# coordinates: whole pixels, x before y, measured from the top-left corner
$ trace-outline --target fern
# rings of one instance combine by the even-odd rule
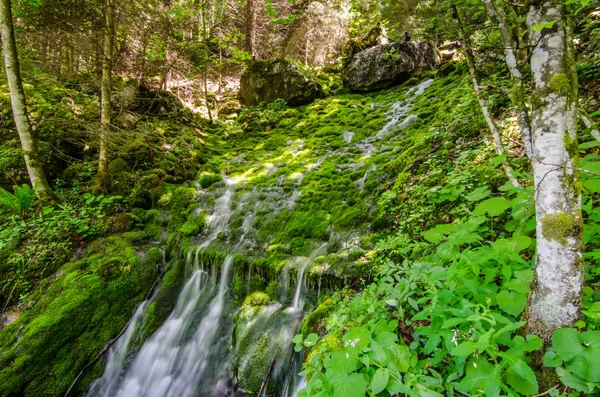
[[[30,208],[35,198],[35,193],[29,185],[24,184],[22,187],[14,186],[14,195],[0,187],[0,212],[7,213],[16,213],[22,215],[26,214]]]

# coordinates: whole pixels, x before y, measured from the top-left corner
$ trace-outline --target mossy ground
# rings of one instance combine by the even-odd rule
[[[108,341],[115,337],[128,321],[134,308],[145,296],[158,275],[156,258],[150,255],[144,260],[138,259],[137,250],[127,236],[113,236],[93,242],[82,259],[64,266],[50,285],[46,287],[35,305],[22,313],[18,320],[0,332],[0,395],[20,395],[31,396],[60,395],[67,389],[81,368],[95,357]]]
[[[356,288],[369,281],[375,265],[370,258],[378,240],[385,237],[391,228],[415,234],[446,216],[443,202],[433,205],[434,211],[422,212],[421,203],[440,193],[438,187],[476,185],[483,180],[501,185],[502,173],[485,163],[493,156],[492,146],[482,136],[486,129],[462,66],[448,76],[436,79],[421,97],[415,99],[410,113],[419,116],[415,122],[380,142],[363,141],[376,135],[388,121],[386,113],[393,103],[407,98],[411,83],[371,94],[338,94],[295,109],[279,103],[243,110],[238,119],[222,122],[206,132],[180,114],[173,118],[145,120],[134,127],[134,138],[115,152],[111,163],[112,191],[123,195],[136,231],[92,244],[83,259],[65,264],[55,276],[56,280],[40,295],[31,309],[24,311],[18,321],[0,332],[0,393],[33,395],[58,395],[64,392],[78,371],[123,327],[136,304],[140,302],[158,274],[156,252],[153,261],[135,260],[134,244],[151,240],[163,242],[170,263],[160,291],[150,307],[143,333],[146,337],[162,323],[172,309],[185,276],[185,255],[198,244],[198,236],[205,229],[205,213],[196,211],[199,190],[215,193],[222,189],[224,176],[237,183],[234,204],[256,191],[256,202],[296,199],[276,211],[258,205],[253,228],[257,230],[253,249],[236,253],[233,292],[239,305],[263,308],[282,300],[280,274],[289,271],[288,292],[298,272],[289,266],[293,257],[306,256],[325,241],[327,245],[307,273],[313,296],[346,284]],[[243,232],[244,219],[240,213],[231,222],[231,230],[202,253],[206,260],[221,261]],[[66,169],[64,179],[72,189],[86,189],[94,173],[93,161],[84,159]],[[273,356],[265,347],[252,367],[237,366],[244,375],[240,382],[254,390]],[[257,346],[266,341],[263,331],[280,317],[267,318],[261,332],[244,334],[238,326],[238,364],[251,353],[247,346]],[[317,330],[328,310],[324,305],[310,316],[303,331]],[[238,316],[238,324],[245,323],[244,308]],[[181,182],[197,178],[199,187]],[[106,252],[101,258],[95,250],[102,245]],[[88,373],[81,387],[94,378]],[[253,310],[247,316],[256,316],[260,310]],[[352,135],[350,144],[346,141],[349,131]]]

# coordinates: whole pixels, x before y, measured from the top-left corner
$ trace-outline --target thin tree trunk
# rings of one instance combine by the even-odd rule
[[[54,205],[61,201],[50,188],[38,156],[32,128],[28,118],[26,103],[20,72],[20,68],[12,19],[11,0],[0,0],[0,28],[3,46],[6,74],[10,92],[12,109],[15,122],[21,143],[25,162],[33,189],[34,189],[38,198],[43,204],[50,205]]]
[[[210,105],[208,97],[208,88],[207,84],[208,76],[207,77],[208,70],[208,66],[210,51],[208,44],[208,34],[206,20],[206,3],[204,0],[202,3],[201,14],[202,32],[203,38],[202,38],[205,48],[206,52],[206,56],[204,60],[203,75],[203,81],[204,97],[207,110],[209,118],[211,124],[213,123],[213,119]]]
[[[518,65],[514,41],[510,33],[508,22],[502,13],[497,12],[492,0],[483,0],[484,5],[491,20],[498,25],[503,43],[506,63],[510,72],[513,88],[510,96],[513,103],[517,110],[517,119],[521,132],[526,154],[530,160],[533,154],[531,129],[529,113],[525,102],[523,88],[523,77]]]
[[[533,91],[532,100],[533,164],[536,201],[537,233],[537,245],[536,266],[528,308],[528,332],[541,336],[548,344],[555,330],[573,326],[579,318],[584,277],[583,268],[583,229],[581,213],[581,191],[580,178],[576,169],[578,150],[576,139],[576,128],[577,80],[572,33],[562,0],[548,0],[532,3],[527,19],[531,43],[537,43],[531,56],[531,67],[533,78]],[[552,27],[536,32],[533,27],[542,23],[551,23]]]
[[[462,28],[462,23],[457,8],[453,6],[456,15],[458,20],[459,31],[462,37],[462,41],[463,45],[462,49],[465,56],[472,79],[475,93],[484,117],[492,135],[497,152],[500,157],[506,154],[501,139],[500,133],[496,124],[490,112],[479,83],[478,75],[472,50],[470,38],[466,32]],[[517,187],[521,186],[514,175],[514,171],[506,159],[503,162],[506,175],[513,186]]]
[[[102,72],[101,103],[101,124],[98,174],[96,182],[96,191],[105,191],[108,181],[108,151],[111,117],[110,111],[111,107],[112,71],[113,56],[114,24],[114,0],[106,0],[105,5],[105,18],[106,24],[105,28],[104,49],[104,58]]]
[[[254,59],[256,56],[256,17],[255,0],[247,0],[246,8],[247,6],[247,38],[246,36],[247,44],[247,50]]]

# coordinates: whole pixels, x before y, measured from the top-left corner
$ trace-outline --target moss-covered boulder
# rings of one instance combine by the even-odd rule
[[[269,395],[279,395],[281,386],[287,374],[288,364],[291,357],[291,342],[295,329],[293,325],[298,320],[291,314],[282,309],[281,304],[268,304],[270,298],[266,293],[256,292],[246,298],[236,318],[235,339],[236,337],[235,371],[239,386],[244,390],[251,393],[258,393],[262,383],[273,361],[267,393]]]
[[[354,91],[371,91],[390,87],[408,80],[414,72],[426,70],[434,70],[439,61],[439,57],[432,45],[414,42],[392,42],[373,47],[353,55],[346,63],[342,71],[343,86]]]
[[[22,312],[18,320],[0,331],[0,396],[62,396],[79,373],[109,341],[116,337],[128,321],[134,308],[145,297],[158,275],[158,270],[155,256],[149,255],[143,260],[138,259],[137,251],[128,237],[114,236],[98,240],[91,245],[82,260],[68,263],[60,269],[51,283],[31,308]],[[85,384],[79,384],[83,388],[74,392],[85,392]]]
[[[269,103],[279,99],[283,99],[291,106],[296,106],[309,103],[321,95],[322,89],[320,85],[316,80],[312,80],[299,69],[293,62],[287,60],[277,59],[278,60],[258,61],[252,63],[246,72],[242,75],[240,83],[240,99],[245,105],[252,106],[256,106],[262,102]]]

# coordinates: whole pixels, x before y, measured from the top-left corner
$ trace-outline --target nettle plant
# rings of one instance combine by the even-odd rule
[[[359,294],[339,293],[333,297],[335,310],[326,321],[327,334],[322,339],[315,334],[295,337],[296,350],[311,347],[302,372],[309,382],[299,396],[389,396],[401,393],[411,396],[436,396],[466,394],[471,396],[532,395],[540,392],[529,354],[542,348],[543,342],[538,336],[523,334],[522,327],[527,323],[520,320],[526,306],[533,270],[534,234],[535,227],[532,190],[506,185],[500,188],[503,194],[494,196],[488,188],[481,187],[462,195],[464,203],[457,207],[453,223],[439,225],[421,234],[427,242],[415,242],[401,235],[385,240],[378,246],[380,271],[377,281]],[[599,371],[595,366],[600,360],[597,331],[580,332],[574,329],[555,334],[555,348],[546,355],[545,363],[555,367],[564,385],[575,390],[589,392],[596,390]],[[557,347],[564,344],[570,348]]]

